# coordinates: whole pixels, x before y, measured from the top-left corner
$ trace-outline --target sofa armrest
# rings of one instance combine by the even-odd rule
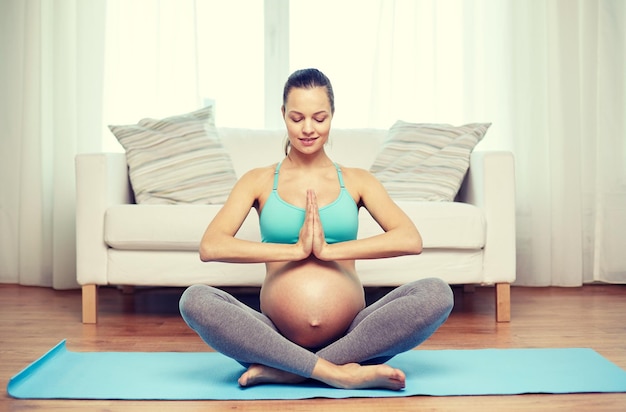
[[[514,158],[511,152],[505,151],[474,151],[471,156],[469,169],[458,196],[456,200],[475,205],[483,211],[486,221],[486,235],[483,266],[485,279],[485,283],[512,283],[516,277],[516,233],[515,210],[515,179]]]
[[[104,218],[107,208],[112,205],[134,203],[133,194],[129,180],[126,158],[124,153],[99,153],[95,154],[78,154],[75,159],[76,185],[76,236],[77,280],[80,285],[92,284],[103,285],[107,284],[107,246],[104,241]]]

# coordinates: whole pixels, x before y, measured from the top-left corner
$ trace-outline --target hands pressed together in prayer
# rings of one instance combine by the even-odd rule
[[[320,260],[328,260],[324,258],[324,252],[328,245],[326,241],[324,231],[319,214],[316,194],[312,189],[307,189],[307,198],[305,218],[304,222],[299,234],[299,240],[297,244],[301,247],[304,254],[303,260],[312,255]]]

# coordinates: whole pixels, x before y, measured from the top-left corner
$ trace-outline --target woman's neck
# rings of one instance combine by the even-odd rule
[[[288,154],[282,164],[288,163],[290,167],[313,168],[326,167],[334,164],[333,163],[326,153],[322,150],[314,154],[305,155],[292,149]]]

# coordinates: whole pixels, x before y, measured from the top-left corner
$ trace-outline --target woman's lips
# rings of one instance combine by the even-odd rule
[[[317,138],[302,138],[298,139],[302,142],[303,145],[308,146],[315,144],[313,143],[319,138],[315,137]]]

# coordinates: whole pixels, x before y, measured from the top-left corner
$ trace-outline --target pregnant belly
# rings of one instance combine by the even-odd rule
[[[357,314],[364,306],[364,294],[362,286],[356,277],[341,270],[339,266],[322,264],[318,262],[307,262],[297,265],[287,265],[285,269],[268,275],[261,291],[261,310],[269,317],[284,336],[303,347],[312,348],[320,347],[340,337],[347,329]]]

